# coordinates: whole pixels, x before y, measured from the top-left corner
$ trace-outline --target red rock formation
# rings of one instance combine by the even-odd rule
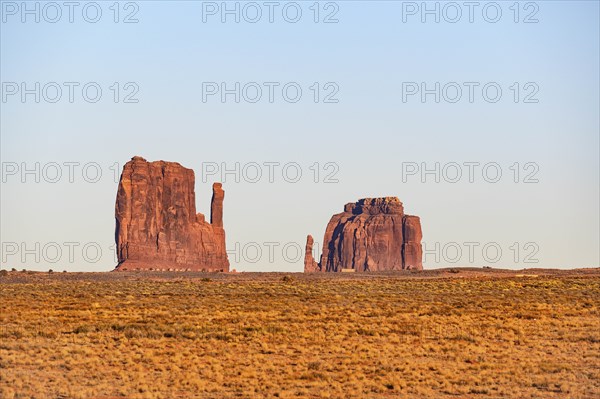
[[[419,216],[405,215],[403,221],[403,233],[404,237],[403,250],[403,260],[405,269],[414,269],[421,270],[423,269],[422,260],[422,244],[421,246],[422,234],[420,220]]]
[[[211,226],[222,228],[223,226],[223,209],[224,191],[221,183],[213,183],[213,194],[211,202]]]
[[[421,243],[422,235],[419,217],[404,214],[403,205],[396,197],[362,199],[355,203],[346,204],[344,212],[333,216],[327,226],[323,242],[323,251],[320,262],[315,266],[311,264],[312,255],[308,258],[308,241],[305,262],[305,272],[317,271],[339,272],[343,269],[351,269],[357,271],[369,271],[415,269],[422,269],[422,254]]]
[[[305,249],[304,272],[313,272],[320,271],[320,266],[314,259],[312,252],[313,250],[314,240],[312,236],[308,235]]]
[[[219,182],[213,185],[213,195],[211,207],[211,223],[206,222],[203,214],[196,212],[194,187],[195,179],[193,170],[184,167],[177,163],[164,161],[148,162],[140,157],[134,157],[124,167],[119,184],[115,208],[116,224],[115,236],[117,247],[118,263],[116,270],[164,270],[229,271],[229,265],[225,245],[225,234],[222,221],[224,193]]]

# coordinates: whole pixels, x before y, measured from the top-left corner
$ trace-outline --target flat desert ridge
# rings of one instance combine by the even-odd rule
[[[547,269],[508,270],[457,268],[415,272],[355,273],[208,273],[154,272],[68,273],[0,272],[0,398],[416,398],[599,398],[600,389],[600,269],[553,270]]]

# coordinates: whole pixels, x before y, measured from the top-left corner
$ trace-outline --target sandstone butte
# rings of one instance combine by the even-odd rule
[[[207,222],[204,215],[196,212],[194,171],[184,167],[178,163],[161,161],[147,162],[144,158],[136,156],[124,165],[119,184],[115,209],[116,225],[115,238],[117,247],[118,263],[115,270],[212,271],[229,272],[229,265],[225,244],[225,232],[223,226],[223,207],[224,193],[221,183],[214,183],[211,205],[211,221]]]
[[[304,272],[312,272],[373,271],[415,269],[422,270],[422,231],[419,217],[404,214],[403,204],[397,197],[364,198],[355,203],[346,204],[343,212],[332,216],[326,228],[323,243],[323,252],[319,263],[312,256],[314,241],[312,236],[308,235],[305,251]]]

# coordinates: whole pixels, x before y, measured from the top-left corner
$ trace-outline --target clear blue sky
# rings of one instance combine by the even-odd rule
[[[450,24],[457,12],[440,2],[440,23],[434,23],[434,15],[412,15],[412,2],[377,1],[296,2],[303,13],[297,23],[286,22],[282,14],[293,20],[297,6],[279,1],[270,24],[267,6],[258,1],[263,18],[251,24],[256,10],[239,1],[240,22],[220,13],[221,2],[157,1],[120,2],[117,24],[111,2],[98,2],[102,13],[98,23],[86,22],[81,11],[86,2],[73,10],[73,23],[69,22],[69,8],[61,6],[62,17],[55,24],[56,10],[39,2],[40,23],[20,9],[22,3],[1,1],[0,75],[3,86],[0,121],[3,176],[1,199],[2,266],[40,270],[100,271],[113,269],[115,163],[119,168],[134,155],[177,162],[196,171],[197,210],[208,215],[212,181],[224,180],[218,175],[202,176],[202,169],[224,162],[229,169],[249,165],[238,183],[227,174],[224,217],[232,268],[248,271],[302,271],[302,257],[295,253],[310,232],[319,244],[330,216],[342,210],[344,204],[363,197],[399,196],[407,213],[421,216],[427,250],[439,243],[439,260],[432,251],[425,259],[425,267],[466,266],[586,268],[599,265],[599,3],[595,1],[556,1],[518,2],[518,17],[512,2],[497,2],[503,15],[494,23],[496,7],[481,1],[469,23],[469,10],[461,5],[462,19]],[[216,94],[203,101],[203,82],[234,84],[256,82],[264,88],[262,100],[251,104],[252,84],[238,104],[228,95],[224,104]],[[422,102],[419,94],[403,99],[403,82],[425,83],[429,89],[454,81],[463,87],[463,97],[455,104],[446,100],[454,97],[453,84],[437,104],[432,93]],[[472,183],[468,181],[466,162],[499,165],[503,175],[497,183],[487,182],[478,166]],[[446,172],[437,184],[432,175],[402,176],[403,169],[416,165],[433,169],[437,161]],[[282,177],[282,165],[293,162],[300,164],[303,178],[292,184]],[[296,104],[284,100],[280,88],[291,81],[302,88],[302,96]],[[91,103],[82,98],[81,87],[93,81],[103,90],[99,102]],[[484,99],[480,88],[491,81],[502,89],[502,97],[495,104]],[[40,103],[34,102],[34,95],[9,94],[24,81],[31,90],[40,81]],[[102,176],[95,184],[82,178],[82,166],[88,164],[86,179],[94,180],[95,164],[100,165]],[[94,245],[84,259],[82,247],[93,242],[104,251],[95,263]],[[450,183],[454,162],[462,166],[463,179]],[[268,182],[266,162],[278,162],[273,182]],[[252,183],[254,162],[262,165],[263,179]],[[33,168],[40,162],[39,184],[34,173],[22,176],[23,166]],[[473,103],[468,101],[465,82],[476,82]],[[263,82],[278,82],[273,103]],[[55,87],[49,81],[62,85],[63,97],[53,104]],[[79,242],[70,261],[65,242]],[[76,82],[72,104],[64,82]],[[72,184],[64,162],[76,162]],[[123,98],[137,88],[136,103],[124,103]],[[324,103],[324,96],[336,90],[337,103]],[[22,250],[34,248],[39,243],[40,260]],[[325,175],[333,170],[338,183],[324,183]],[[465,242],[477,242],[472,260]],[[314,103],[314,82],[319,82],[319,103]],[[319,162],[319,182],[315,184],[313,163]],[[86,18],[95,19],[95,7],[88,6]],[[61,166],[61,176],[55,184],[55,162]],[[519,162],[518,184],[514,182],[514,162]],[[119,103],[114,103],[115,81],[119,88]],[[456,245],[463,254],[454,264]],[[130,13],[137,23],[122,23]],[[322,23],[328,15],[338,23]],[[274,258],[269,260],[269,247],[274,247]],[[287,243],[288,259],[281,253]],[[513,101],[517,85],[520,97]]]

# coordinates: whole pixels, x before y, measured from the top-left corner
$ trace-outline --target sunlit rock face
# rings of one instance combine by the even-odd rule
[[[196,213],[195,198],[195,178],[193,170],[185,168],[178,163],[161,161],[149,162],[143,158],[135,156],[125,164],[119,183],[115,209],[116,225],[115,237],[117,248],[118,264],[115,270],[157,270],[230,271],[225,245],[225,232],[223,228],[223,208],[224,192],[220,183],[214,183],[211,207],[211,222],[206,222],[204,214]]]
[[[422,234],[420,220],[417,216],[405,215],[402,202],[396,197],[385,197],[381,198],[366,198],[353,203],[346,204],[343,212],[333,216],[327,225],[323,241],[323,251],[319,264],[312,259],[312,240],[307,240],[305,263],[305,272],[321,271],[328,272],[336,272],[352,270],[357,271],[378,271],[385,270],[422,269],[422,249],[421,244]],[[309,242],[311,251],[309,256]]]

